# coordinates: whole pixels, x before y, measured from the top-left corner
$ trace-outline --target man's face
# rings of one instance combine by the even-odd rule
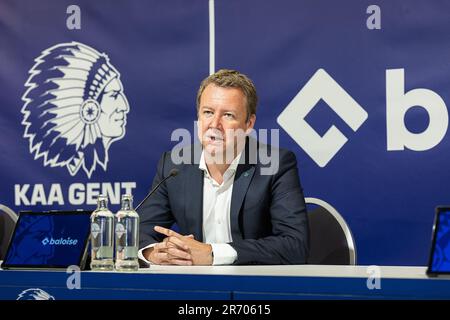
[[[123,88],[119,78],[115,78],[108,83],[103,92],[100,104],[101,112],[99,119],[99,125],[102,135],[109,138],[120,137],[123,135],[126,122],[126,115],[129,111],[128,101],[123,93]]]
[[[245,142],[245,134],[250,132],[254,125],[256,119],[256,115],[251,115],[247,121],[246,97],[243,92],[237,88],[225,88],[219,87],[213,84],[209,84],[204,90],[200,98],[200,104],[198,114],[198,132],[199,138],[207,155],[214,157],[215,161],[228,161],[233,160]]]

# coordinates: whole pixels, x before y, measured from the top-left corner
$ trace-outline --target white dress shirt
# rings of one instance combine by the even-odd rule
[[[202,152],[199,165],[199,168],[204,171],[203,200],[203,239],[205,243],[211,244],[213,251],[213,265],[220,265],[231,264],[237,259],[237,252],[228,243],[232,241],[230,218],[231,201],[234,179],[236,171],[241,155],[240,153],[233,161],[223,175],[223,181],[220,185],[211,177],[207,168],[204,157],[204,153]]]
[[[224,265],[231,264],[237,259],[237,251],[227,243],[232,241],[230,218],[231,201],[234,179],[237,168],[242,152],[235,158],[223,175],[223,182],[220,184],[211,177],[207,168],[203,152],[202,152],[199,165],[199,169],[204,170],[203,199],[203,242],[211,244],[213,253],[213,265]],[[139,250],[138,257],[147,263],[152,264],[142,255],[142,251],[153,246],[156,244],[152,244]]]

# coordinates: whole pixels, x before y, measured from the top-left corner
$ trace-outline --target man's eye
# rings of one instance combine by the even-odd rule
[[[213,113],[212,112],[208,110],[204,110],[203,113],[203,114],[209,116],[207,115],[212,115]]]
[[[234,115],[230,113],[225,113],[225,117],[227,118],[234,119]]]

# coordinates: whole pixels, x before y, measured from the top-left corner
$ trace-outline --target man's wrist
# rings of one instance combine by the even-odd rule
[[[154,247],[153,249],[153,245],[152,247],[144,249],[142,253],[142,254],[146,260],[153,264],[152,258],[151,254],[152,254]]]
[[[209,256],[208,261],[208,265],[213,265],[214,259],[214,257],[213,248],[211,244],[208,244],[209,248],[209,253],[208,258]]]
[[[138,250],[138,258],[142,261],[147,264],[154,264],[150,259],[149,261],[150,255],[146,250],[148,249],[152,249],[156,244],[157,243],[152,243],[154,244],[151,244]],[[153,250],[149,250],[151,254],[152,251]]]
[[[212,248],[212,259],[213,257],[212,265],[228,265],[232,264],[236,261],[237,257],[237,253],[235,249],[230,245],[225,243],[213,243],[211,244]]]

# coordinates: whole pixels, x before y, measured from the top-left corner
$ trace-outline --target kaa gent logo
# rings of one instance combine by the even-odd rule
[[[119,73],[110,63],[108,56],[86,45],[76,42],[58,44],[44,51],[35,59],[35,63],[29,72],[30,76],[25,84],[27,89],[22,98],[24,104],[21,111],[24,117],[22,123],[25,127],[24,136],[29,142],[29,149],[35,160],[42,158],[44,166],[57,167],[66,167],[73,177],[81,168],[89,178],[98,164],[106,171],[108,160],[108,150],[112,143],[120,139],[125,135],[126,115],[129,111],[129,105],[125,96]]]
[[[368,116],[367,112],[324,70],[319,69],[279,116],[277,121],[280,125],[320,167],[324,167],[346,143],[347,139],[342,132],[333,125],[325,134],[324,136],[320,136],[305,120],[307,115],[322,98],[334,112],[355,131],[364,123]]]
[[[19,294],[16,300],[55,300],[55,298],[51,295],[45,291],[39,288],[31,288],[23,291]]]

